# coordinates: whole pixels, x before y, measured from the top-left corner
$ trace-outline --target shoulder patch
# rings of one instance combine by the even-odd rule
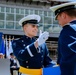
[[[76,32],[76,24],[74,24],[72,25],[69,26],[74,29]]]

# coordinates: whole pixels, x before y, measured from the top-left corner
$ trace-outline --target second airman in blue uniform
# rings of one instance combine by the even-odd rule
[[[57,63],[60,65],[61,75],[76,75],[76,2],[68,2],[70,3],[66,3],[59,5],[54,6],[50,8],[51,10],[55,12],[56,19],[57,19],[60,25],[61,27],[62,25],[62,29],[59,36],[58,45],[58,58]]]

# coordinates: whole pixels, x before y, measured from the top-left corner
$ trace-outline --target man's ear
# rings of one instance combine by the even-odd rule
[[[65,19],[66,19],[67,16],[65,12],[62,12],[62,18]]]

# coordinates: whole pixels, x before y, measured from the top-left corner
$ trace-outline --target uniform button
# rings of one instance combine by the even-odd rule
[[[25,44],[22,45],[25,46]]]
[[[28,61],[25,62],[28,63]]]
[[[26,68],[29,68],[29,66],[26,66]]]
[[[24,42],[23,39],[22,42]]]
[[[41,57],[43,58],[43,54]]]

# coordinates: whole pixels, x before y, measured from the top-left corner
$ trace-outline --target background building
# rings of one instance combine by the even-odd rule
[[[61,4],[61,3],[65,3],[65,1],[61,1],[45,0],[0,0],[0,32],[3,32],[4,36],[5,39],[6,37],[8,41],[10,37],[11,38],[18,38],[22,36],[23,34],[24,36],[24,34],[21,27],[18,23],[21,18],[29,14],[37,14],[41,16],[41,19],[39,29],[41,29],[43,31],[48,31],[50,34],[50,36],[46,43],[47,43],[47,45],[49,49],[49,50],[52,54],[50,55],[54,55],[52,56],[50,56],[54,59],[55,56],[55,60],[56,59],[57,49],[57,44],[58,38],[61,28],[58,24],[58,22],[53,18],[55,18],[54,13],[48,8],[54,5]]]

